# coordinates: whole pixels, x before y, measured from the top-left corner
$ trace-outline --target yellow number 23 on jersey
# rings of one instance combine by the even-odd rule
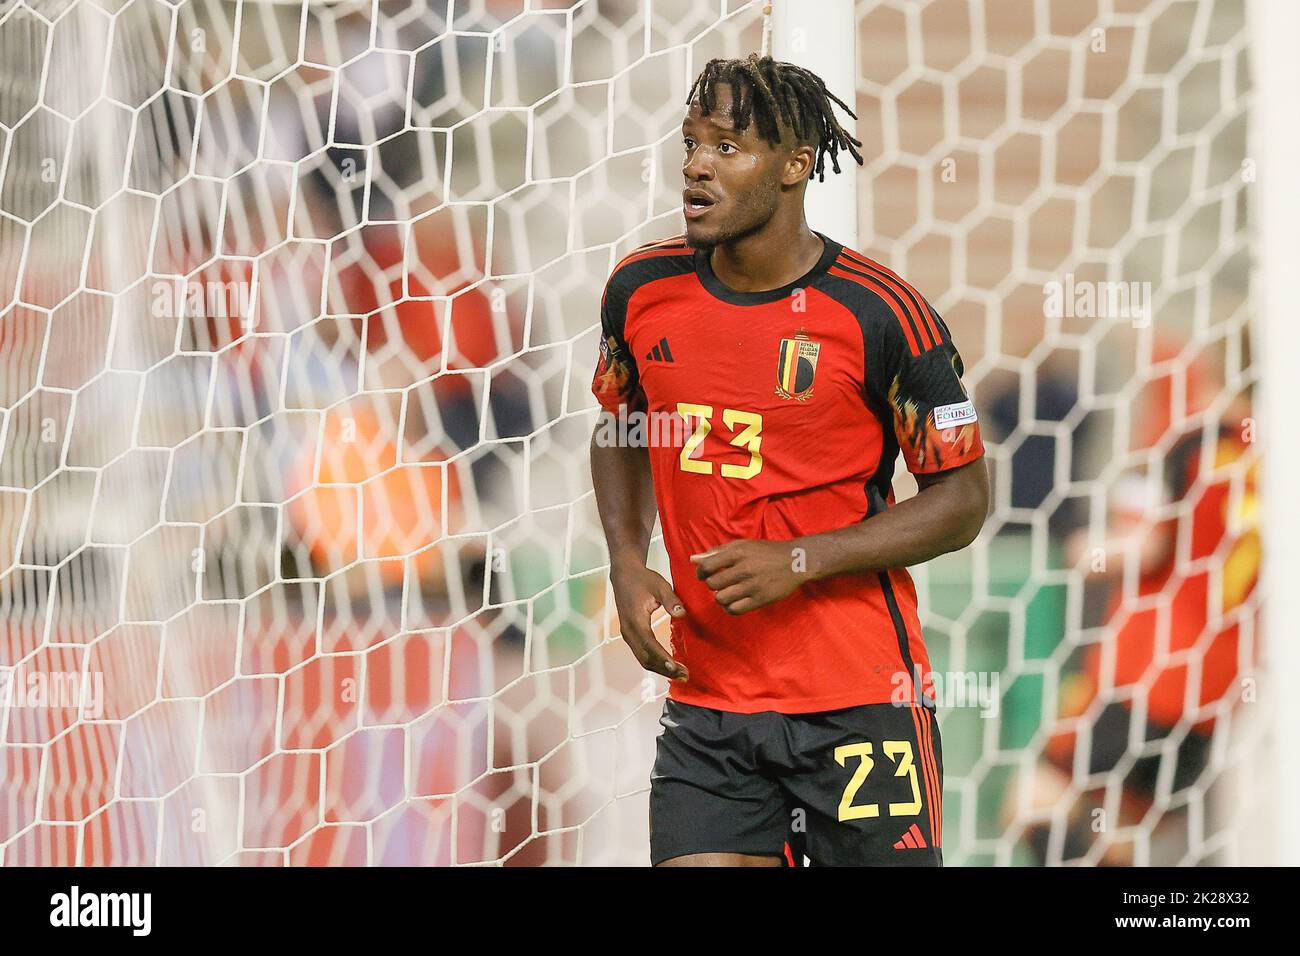
[[[762,470],[763,460],[760,452],[762,423],[762,416],[756,413],[727,408],[722,410],[722,423],[734,433],[729,444],[746,449],[750,452],[750,461],[744,465],[725,463],[720,466],[721,475],[728,478],[751,479]],[[694,430],[684,443],[680,456],[680,463],[683,471],[700,474],[712,474],[714,462],[693,456],[712,429],[713,405],[678,403],[677,412],[685,421],[696,420]]]

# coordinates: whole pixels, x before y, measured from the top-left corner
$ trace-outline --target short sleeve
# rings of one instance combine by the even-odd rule
[[[894,435],[912,474],[929,474],[960,467],[980,458],[984,452],[977,413],[962,384],[963,364],[946,324],[922,297],[917,308],[900,309],[876,326],[880,333],[874,356],[869,356],[867,367],[867,387],[881,405],[892,415]]]
[[[616,414],[622,406],[628,411],[644,411],[647,405],[636,364],[624,335],[627,307],[627,297],[614,277],[610,278],[602,298],[601,315],[601,335],[597,365],[592,384],[592,391],[603,409]]]

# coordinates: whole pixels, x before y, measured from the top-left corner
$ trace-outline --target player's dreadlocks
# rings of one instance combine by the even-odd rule
[[[828,89],[820,77],[805,68],[754,53],[743,59],[712,59],[705,67],[692,86],[687,102],[692,102],[698,90],[702,114],[707,115],[716,108],[716,88],[718,84],[729,84],[733,92],[733,120],[737,129],[746,129],[752,119],[756,120],[759,135],[774,146],[781,142],[780,124],[788,125],[793,130],[799,142],[818,147],[813,173],[824,182],[824,157],[829,154],[834,172],[841,172],[836,153],[844,150],[860,165],[864,162],[859,148],[863,144],[841,127],[833,112],[832,102],[856,120],[856,114]]]

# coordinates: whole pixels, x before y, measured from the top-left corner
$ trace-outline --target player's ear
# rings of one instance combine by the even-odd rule
[[[794,186],[809,177],[814,166],[816,157],[816,151],[814,147],[807,145],[796,145],[791,151],[786,161],[783,173],[782,182],[784,186]]]

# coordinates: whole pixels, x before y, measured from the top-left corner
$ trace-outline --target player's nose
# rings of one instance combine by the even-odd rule
[[[683,166],[683,174],[689,182],[698,182],[713,179],[713,168],[704,158],[702,149],[697,148],[689,156]]]

